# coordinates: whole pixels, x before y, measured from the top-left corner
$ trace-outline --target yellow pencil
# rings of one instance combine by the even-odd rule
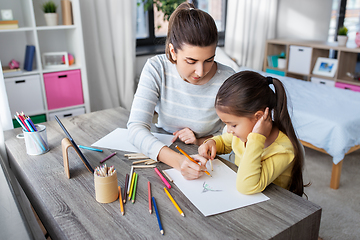
[[[134,183],[135,177],[136,176],[135,173],[134,171],[132,178],[130,189],[130,191],[128,197],[129,202],[131,199],[132,194],[133,190]]]
[[[119,193],[119,197],[120,207],[122,215],[124,215],[124,210],[122,198],[121,192],[121,188],[122,187],[118,186]]]
[[[191,161],[195,163],[200,164],[197,162],[193,159],[185,152],[179,147],[176,145],[175,148],[176,148],[184,155]],[[206,169],[204,172],[211,177],[212,177],[208,171]]]
[[[164,190],[168,196],[171,201],[182,216],[185,216],[183,212],[173,198],[167,189],[164,187]]]

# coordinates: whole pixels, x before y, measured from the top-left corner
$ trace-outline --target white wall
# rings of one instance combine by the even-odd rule
[[[327,41],[333,0],[279,0],[278,10],[278,14],[276,38],[284,38],[300,40],[310,40]]]

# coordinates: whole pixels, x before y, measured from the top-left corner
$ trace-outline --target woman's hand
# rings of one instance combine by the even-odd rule
[[[273,124],[270,112],[268,107],[267,107],[262,117],[259,118],[259,119],[254,126],[252,132],[261,134],[267,137],[269,136],[272,129],[272,124]]]
[[[204,143],[198,148],[198,152],[200,156],[205,157],[203,158],[214,160],[214,159],[216,155],[216,142],[213,140],[208,140],[208,141]]]
[[[181,173],[185,179],[190,180],[196,179],[200,177],[204,174],[204,172],[206,169],[206,165],[207,159],[198,155],[192,155],[191,157],[200,164],[200,165],[189,160],[187,157],[183,156],[184,158],[184,160],[180,168]]]
[[[182,129],[173,133],[174,137],[172,140],[172,142],[175,142],[177,138],[180,138],[178,139],[186,144],[197,144],[197,138],[195,136],[194,132],[188,128],[183,128],[185,129]]]

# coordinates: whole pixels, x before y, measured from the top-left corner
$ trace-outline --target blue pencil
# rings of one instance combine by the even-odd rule
[[[160,230],[160,232],[163,236],[164,233],[164,230],[163,230],[160,218],[157,207],[156,202],[154,197],[152,197],[153,204],[157,218]]]
[[[103,152],[103,150],[90,147],[79,145],[77,146],[80,148],[94,151]]]

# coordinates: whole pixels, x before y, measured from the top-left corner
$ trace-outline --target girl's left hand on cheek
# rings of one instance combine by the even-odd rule
[[[267,107],[262,117],[260,117],[253,128],[252,132],[261,134],[267,137],[269,136],[272,129],[272,120],[270,112],[268,107]]]
[[[180,138],[178,139],[186,144],[197,144],[197,140],[193,131],[188,128],[183,128],[185,129],[182,129],[173,133],[174,137],[172,140],[172,142],[175,142],[177,138]]]

